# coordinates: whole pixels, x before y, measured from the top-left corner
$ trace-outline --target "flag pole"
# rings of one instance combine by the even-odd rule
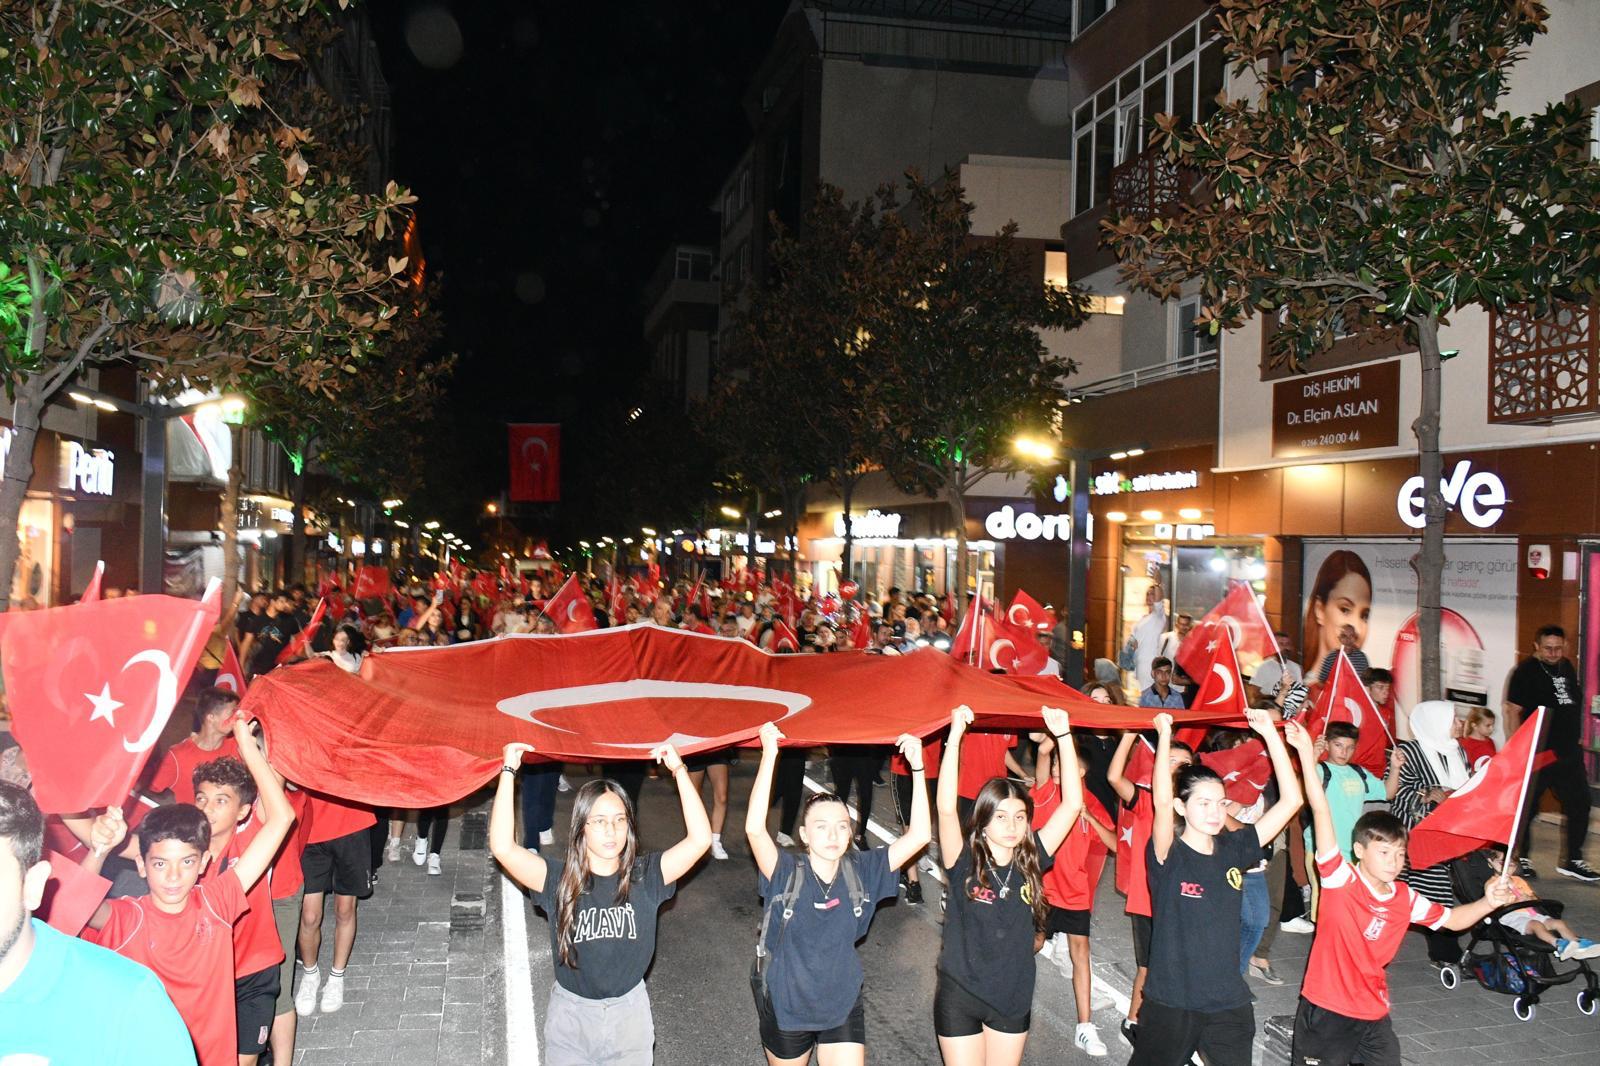
[[[1524,815],[1534,767],[1541,744],[1545,723],[1545,707],[1541,705],[1537,710],[1533,736],[1526,767],[1525,766],[1518,802],[1514,812],[1511,835],[1507,843],[1506,859],[1502,866],[1501,877],[1502,883],[1508,883],[1515,849],[1520,827]]]
[[[1255,595],[1253,590],[1250,590],[1249,597],[1261,623],[1266,630],[1272,637],[1274,652],[1282,668],[1286,670],[1286,664],[1276,638],[1276,633]]]

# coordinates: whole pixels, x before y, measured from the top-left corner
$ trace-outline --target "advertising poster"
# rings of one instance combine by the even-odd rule
[[[1388,668],[1395,676],[1395,697],[1401,709],[1408,709],[1420,700],[1420,651],[1417,622],[1417,580],[1411,561],[1420,547],[1419,541],[1308,541],[1304,542],[1302,602],[1305,610],[1302,664],[1309,674],[1329,650],[1337,647],[1339,626],[1351,624],[1371,666]],[[1517,662],[1516,629],[1517,546],[1514,542],[1448,541],[1443,581],[1442,662],[1447,697],[1464,706],[1487,706],[1499,713],[1506,679]],[[1496,734],[1504,737],[1504,721],[1496,721]]]

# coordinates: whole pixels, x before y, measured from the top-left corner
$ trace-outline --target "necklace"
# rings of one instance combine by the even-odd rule
[[[1005,878],[999,890],[999,897],[1003,899],[1007,898],[1009,893],[1009,887],[1014,869],[1014,865],[1007,865]]]
[[[822,900],[813,904],[814,909],[823,910],[831,909],[837,904],[837,900],[832,899],[832,894],[838,879],[838,869],[830,881],[824,883],[808,860],[807,865],[822,895]]]

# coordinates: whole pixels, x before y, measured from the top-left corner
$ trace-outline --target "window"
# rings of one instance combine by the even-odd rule
[[[1173,341],[1172,359],[1182,360],[1217,352],[1219,335],[1210,333],[1209,326],[1196,327],[1196,321],[1201,305],[1200,297],[1194,296],[1171,304],[1173,327],[1172,333]]]
[[[1116,0],[1074,0],[1074,36],[1082,33],[1115,6]]]
[[[710,281],[712,273],[712,257],[710,252],[705,250],[679,248],[676,253],[675,276],[676,280],[699,281]]]
[[[1068,263],[1066,251],[1054,251],[1046,250],[1045,254],[1044,271],[1044,281],[1046,285],[1064,289],[1069,285]]]

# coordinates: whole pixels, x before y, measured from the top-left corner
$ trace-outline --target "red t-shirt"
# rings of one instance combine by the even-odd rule
[[[1492,758],[1497,752],[1494,742],[1490,739],[1476,738],[1462,738],[1459,742],[1465,754],[1468,771],[1474,770],[1482,758]]]
[[[231,735],[225,737],[217,749],[207,751],[199,748],[192,736],[173,746],[163,758],[151,782],[151,790],[159,792],[170,788],[177,803],[191,806],[196,798],[192,777],[194,770],[203,763],[223,757],[240,757],[236,741]]]
[[[291,898],[303,888],[304,880],[301,858],[309,835],[310,820],[307,814],[308,796],[303,790],[287,790],[286,795],[294,811],[296,820],[274,859],[266,879],[269,883],[271,899],[276,900]]]
[[[1395,956],[1410,924],[1437,930],[1449,917],[1449,910],[1421,896],[1404,881],[1396,882],[1388,896],[1378,896],[1337,850],[1317,857],[1321,891],[1317,925],[1301,993],[1308,1002],[1346,1017],[1368,1021],[1383,1019],[1390,1008],[1385,969]]]
[[[238,879],[230,873],[194,887],[181,913],[168,915],[155,907],[149,897],[126,897],[110,900],[110,916],[96,937],[97,943],[149,968],[158,976],[189,1031],[195,1045],[200,1066],[237,1066],[237,1044],[232,926],[249,905]]]
[[[1117,856],[1115,887],[1126,897],[1125,914],[1152,917],[1152,909],[1146,865],[1147,846],[1153,831],[1153,802],[1149,790],[1138,787],[1133,807],[1125,805],[1119,808],[1116,830],[1117,834]]]
[[[264,875],[248,890],[246,897],[249,908],[235,923],[233,933],[235,977],[249,976],[281,964],[286,956],[277,933],[268,880]],[[200,883],[212,883],[230,871],[261,830],[262,820],[257,812],[253,812],[243,825],[236,827],[227,847],[207,868]]]
[[[1053,906],[1064,910],[1085,911],[1092,910],[1095,891],[1109,852],[1096,831],[1086,822],[1084,814],[1110,826],[1111,819],[1098,799],[1084,789],[1084,809],[1069,831],[1054,856],[1054,863],[1042,877],[1046,900]],[[1037,831],[1050,819],[1062,802],[1059,786],[1052,781],[1031,791],[1034,802],[1033,828]]]
[[[307,815],[310,823],[306,843],[313,844],[333,840],[371,827],[376,824],[376,816],[371,808],[350,801],[313,792],[308,792]]]
[[[923,742],[922,762],[926,780],[937,780],[943,749],[943,733],[937,733]],[[907,776],[911,776],[911,768],[897,748],[891,759],[891,773]]]
[[[961,743],[958,783],[958,796],[974,800],[982,788],[991,778],[1006,776],[1005,756],[1015,743],[1014,735],[1006,733],[968,733],[964,737]]]

